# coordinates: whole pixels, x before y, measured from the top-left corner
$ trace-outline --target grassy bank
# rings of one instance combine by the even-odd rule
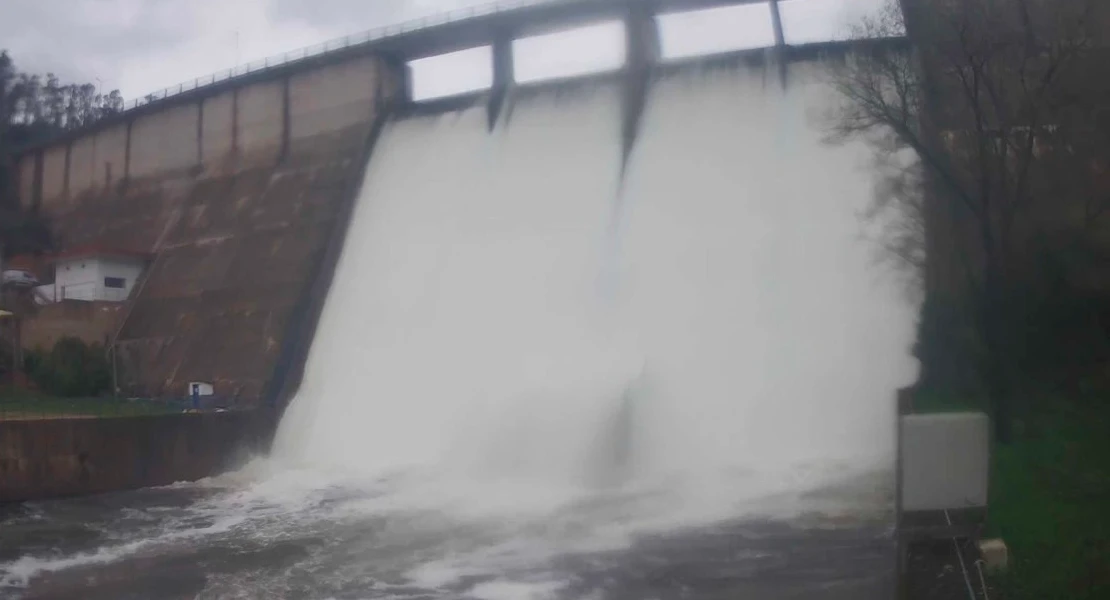
[[[1014,425],[1014,438],[1009,445],[994,444],[987,536],[1004,538],[1010,549],[1011,566],[1008,571],[993,578],[1000,597],[1009,600],[1093,600],[1110,598],[1110,394],[1037,402],[1035,407],[1022,410]],[[935,396],[922,398],[917,404],[919,410],[930,411],[977,408],[975,403]]]
[[[183,410],[182,402],[174,402],[147,400],[128,400],[109,398],[60,398],[25,390],[0,387],[0,420],[9,419],[31,419],[40,418],[128,416],[177,413]]]

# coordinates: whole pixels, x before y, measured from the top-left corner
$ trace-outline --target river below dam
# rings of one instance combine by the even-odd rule
[[[889,598],[893,588],[894,548],[888,473],[862,474],[806,491],[793,491],[726,503],[720,509],[747,514],[746,518],[720,518],[675,512],[675,498],[634,490],[569,493],[505,486],[501,503],[469,497],[456,486],[453,496],[414,475],[359,483],[328,481],[318,473],[275,471],[269,461],[259,461],[240,472],[195,483],[87,498],[33,503],[5,508],[0,526],[0,597],[35,599],[188,599],[201,598],[557,600],[566,599],[850,599]]]

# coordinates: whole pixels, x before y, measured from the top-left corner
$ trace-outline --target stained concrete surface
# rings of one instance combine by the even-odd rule
[[[340,206],[350,201],[366,158],[367,139],[388,95],[400,90],[379,59],[363,57],[304,74],[289,83],[281,79],[247,85],[197,104],[183,105],[139,117],[131,124],[129,180],[116,182],[121,130],[126,144],[127,125],[119,125],[46,149],[41,209],[51,220],[60,250],[93,243],[147,253],[153,258],[108,337],[119,337],[119,377],[124,394],[139,396],[180,396],[189,380],[213,382],[217,394],[242,405],[258,402],[273,374],[294,310],[315,281],[328,241],[343,225]],[[100,173],[96,164],[105,156],[112,156],[109,172]]]
[[[196,480],[232,466],[249,450],[266,448],[275,423],[273,414],[265,411],[232,412],[86,419],[0,420],[0,503],[96,493],[170,484],[177,481]]]

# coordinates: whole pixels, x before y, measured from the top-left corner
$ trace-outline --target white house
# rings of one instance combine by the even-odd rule
[[[42,302],[55,302],[67,300],[123,302],[127,299],[146,265],[147,255],[143,253],[101,246],[88,246],[69,250],[52,258],[54,283],[37,287],[36,297]]]

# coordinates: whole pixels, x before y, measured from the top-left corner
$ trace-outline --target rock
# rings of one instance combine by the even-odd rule
[[[979,549],[988,570],[1005,570],[1008,565],[1008,549],[1005,543],[1002,539],[990,539],[979,542]]]

